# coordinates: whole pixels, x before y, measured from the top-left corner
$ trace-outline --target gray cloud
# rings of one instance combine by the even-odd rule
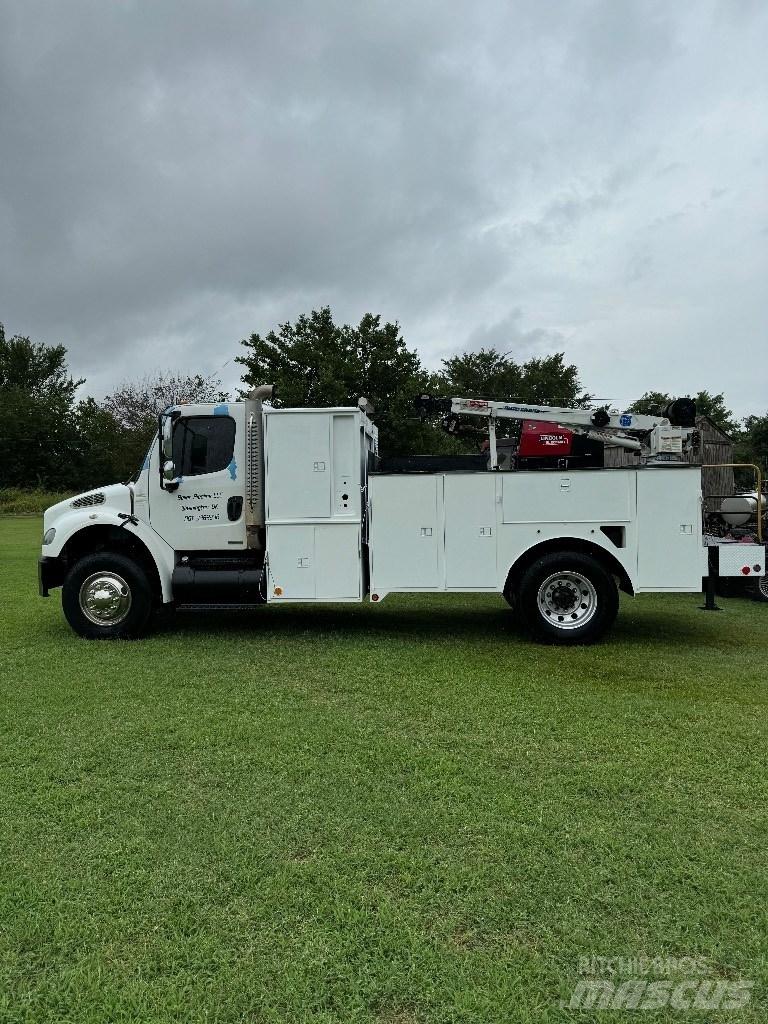
[[[492,344],[525,355],[557,346],[581,366],[586,388],[622,403],[645,390],[723,390],[739,413],[765,408],[766,241],[766,10],[764,5],[700,0],[681,6],[650,0],[462,4],[393,2],[344,3],[160,0],[156,4],[6,0],[0,4],[0,315],[8,329],[68,345],[73,367],[99,393],[124,377],[156,367],[215,371],[235,355],[239,338],[325,302],[347,320],[372,309],[397,320],[429,365],[469,345]],[[230,361],[222,376],[233,386],[238,374]]]
[[[465,348],[472,350],[493,347],[503,354],[509,354],[523,359],[553,352],[562,349],[565,339],[560,332],[538,328],[524,330],[521,326],[523,311],[519,308],[515,308],[502,318],[492,323],[482,325],[473,330],[464,343],[456,348],[457,354]]]

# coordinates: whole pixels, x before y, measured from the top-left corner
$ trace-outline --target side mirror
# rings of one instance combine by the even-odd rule
[[[162,454],[165,460],[172,460],[173,420],[170,415],[161,415],[160,441]]]
[[[176,477],[176,471],[173,459],[173,438],[174,424],[180,413],[163,412],[159,417],[160,470],[160,483],[162,489],[173,491],[179,486]]]
[[[180,481],[177,477],[175,463],[171,460],[165,460],[161,466],[161,485],[162,489],[171,492],[176,490],[179,486]]]

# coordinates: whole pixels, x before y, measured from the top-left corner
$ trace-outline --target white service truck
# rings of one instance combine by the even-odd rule
[[[681,416],[641,416],[605,409],[564,409],[471,399],[419,399],[422,410],[441,415],[449,432],[468,420],[487,429],[486,455],[386,461],[378,453],[378,432],[364,398],[357,407],[293,409],[271,407],[272,388],[265,385],[242,402],[186,405],[166,409],[144,465],[131,482],[95,489],[47,509],[39,570],[40,594],[61,586],[63,611],[73,630],[86,638],[134,638],[144,634],[157,607],[238,608],[290,602],[380,602],[391,592],[482,592],[502,594],[538,639],[579,644],[597,639],[611,626],[618,609],[618,593],[698,592],[719,566],[702,537],[701,469],[686,462],[686,450],[697,441],[689,408]],[[638,452],[638,467],[617,469],[589,468],[563,457],[527,461],[509,456],[509,439],[495,436],[504,420],[542,427],[535,443],[556,448],[565,429],[598,445],[608,439]],[[719,550],[721,575],[765,574],[765,548],[759,544]]]

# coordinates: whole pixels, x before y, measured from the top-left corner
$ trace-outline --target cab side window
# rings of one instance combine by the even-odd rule
[[[173,459],[177,475],[184,477],[215,473],[226,469],[233,457],[235,436],[235,421],[229,416],[198,416],[179,419],[175,425],[173,436]]]

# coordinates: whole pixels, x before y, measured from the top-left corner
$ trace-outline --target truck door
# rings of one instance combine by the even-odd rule
[[[170,489],[162,488],[160,480],[160,455],[157,444],[152,453],[149,480],[149,515],[151,526],[176,551],[232,551],[246,547],[244,507],[246,471],[244,407],[242,403],[217,405],[184,405],[173,427],[173,458],[178,485]]]

